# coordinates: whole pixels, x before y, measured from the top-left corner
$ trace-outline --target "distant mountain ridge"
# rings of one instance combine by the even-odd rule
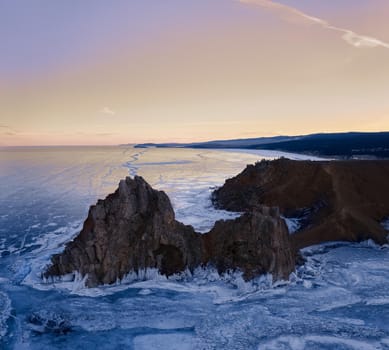
[[[204,142],[190,143],[151,143],[139,144],[134,147],[141,148],[155,147],[160,148],[190,148],[231,149],[236,148],[273,150],[314,155],[328,157],[351,158],[389,158],[389,132],[349,132],[345,133],[323,133],[295,136],[283,136],[252,138],[245,139],[217,140]]]
[[[242,139],[220,140],[215,140],[203,142],[187,143],[148,143],[138,144],[134,147],[139,148],[146,148],[150,147],[165,148],[175,147],[188,148],[248,148],[253,145],[270,144],[276,142],[289,141],[298,139],[301,136],[276,136],[274,137],[265,137]]]

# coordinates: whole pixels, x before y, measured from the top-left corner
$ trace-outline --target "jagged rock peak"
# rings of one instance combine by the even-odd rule
[[[202,259],[202,243],[199,235],[195,233],[192,227],[183,225],[174,219],[174,212],[168,196],[164,192],[155,190],[141,177],[137,176],[132,180],[129,176],[124,180],[120,181],[118,189],[103,200],[99,200],[95,206],[91,206],[88,216],[80,233],[73,241],[67,244],[64,252],[52,257],[52,264],[43,275],[47,277],[64,275],[78,270],[83,276],[88,275],[87,286],[95,286],[101,284],[110,284],[123,277],[131,271],[137,271],[147,268],[157,268],[166,275],[174,274],[187,268],[191,269],[200,264]]]

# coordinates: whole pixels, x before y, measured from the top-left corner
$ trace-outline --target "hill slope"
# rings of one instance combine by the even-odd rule
[[[214,202],[218,207],[228,210],[241,212],[248,211],[262,205],[279,207],[281,214],[286,217],[299,219],[301,225],[300,230],[292,236],[297,248],[330,241],[358,241],[365,240],[370,238],[379,243],[385,243],[388,232],[381,224],[389,215],[389,161],[369,161],[365,160],[353,161],[294,161],[286,159],[280,159],[273,161],[263,161],[254,165],[250,165],[241,173],[235,177],[227,180],[223,186],[215,191],[213,195]]]
[[[275,150],[287,152],[308,154],[317,156],[343,158],[347,159],[352,158],[389,158],[389,132],[362,133],[360,132],[344,133],[314,134],[302,136],[282,136],[242,139],[226,140],[222,140],[194,143],[165,143],[161,144],[155,143],[139,144],[135,146],[139,148],[156,147],[192,148],[229,149],[234,148]]]

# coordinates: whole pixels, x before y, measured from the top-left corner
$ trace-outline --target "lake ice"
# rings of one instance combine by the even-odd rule
[[[370,241],[357,244],[335,243],[307,248],[302,252],[307,260],[287,281],[273,284],[269,275],[245,283],[238,272],[220,276],[212,269],[201,269],[168,279],[150,270],[142,277],[130,276],[121,284],[90,289],[84,288],[82,279],[51,284],[42,283],[40,274],[53,253],[61,251],[65,243],[77,234],[91,204],[114,190],[120,179],[128,175],[141,175],[153,186],[169,193],[178,219],[202,232],[208,230],[217,219],[234,217],[238,214],[215,210],[211,205],[209,197],[213,187],[221,185],[226,178],[236,175],[248,164],[264,158],[270,159],[281,155],[275,152],[222,150],[157,149],[137,149],[126,147],[20,148],[0,149],[0,348],[7,349],[299,349],[389,349],[389,247],[378,247]]]

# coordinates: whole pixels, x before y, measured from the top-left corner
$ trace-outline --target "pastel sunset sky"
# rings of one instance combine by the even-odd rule
[[[85,145],[175,141],[179,142],[342,131],[389,131],[389,0],[280,0],[276,2],[265,0],[60,0],[6,0],[0,2],[0,145]]]

